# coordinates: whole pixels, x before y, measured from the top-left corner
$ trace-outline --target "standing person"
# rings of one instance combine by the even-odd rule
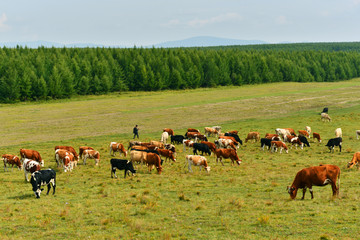
[[[134,135],[133,139],[135,139],[136,135],[139,140],[139,138],[138,129],[139,131],[138,125],[137,125],[133,128],[133,133]]]

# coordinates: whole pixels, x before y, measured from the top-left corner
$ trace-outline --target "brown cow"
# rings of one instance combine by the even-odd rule
[[[313,138],[318,140],[319,143],[321,143],[321,138],[319,133],[317,133],[313,132]]]
[[[150,141],[150,144],[148,145],[154,145],[159,148],[162,149],[164,148],[164,143],[159,141],[152,141],[154,140]]]
[[[20,149],[20,154],[22,162],[25,158],[34,160],[40,163],[42,167],[43,165],[44,167],[44,162],[41,157],[41,156],[38,151],[33,150],[29,149]]]
[[[98,151],[94,150],[84,150],[83,155],[84,159],[83,161],[83,165],[86,165],[86,162],[87,158],[94,159],[95,161],[95,163],[96,167],[99,163],[100,159],[100,155]]]
[[[171,150],[165,149],[156,149],[159,153],[161,156],[165,157],[165,161],[167,161],[168,158],[175,162],[176,162],[176,159],[173,152]]]
[[[188,152],[187,151],[186,147],[188,147],[188,149],[192,148],[194,142],[193,141],[184,139],[183,142],[184,152]]]
[[[196,132],[200,133],[201,132],[197,129],[192,128],[188,128],[187,131],[188,132]]]
[[[212,135],[216,136],[217,134],[218,136],[218,130],[214,128],[210,127],[205,127],[204,130],[204,135],[207,135],[209,137]]]
[[[188,162],[188,166],[189,172],[192,172],[191,165],[198,166],[199,166],[201,172],[202,165],[204,167],[207,173],[209,173],[210,169],[210,167],[208,165],[205,157],[197,155],[186,155],[186,159]],[[186,167],[186,162],[185,165]]]
[[[235,160],[239,166],[242,161],[243,160],[240,160],[237,154],[236,150],[232,149],[217,149],[216,148],[215,153],[217,157],[216,162],[217,160],[217,163],[219,159],[223,166],[222,158],[226,158],[224,159],[230,158],[232,162],[232,166],[233,165]]]
[[[266,133],[265,138],[270,139],[273,141],[281,141],[281,137],[277,134],[274,134]]]
[[[245,140],[246,143],[248,140],[255,140],[255,142],[260,141],[260,133],[258,132],[249,132]]]
[[[6,171],[7,167],[7,165],[11,165],[12,169],[14,165],[16,165],[20,171],[22,168],[22,164],[18,156],[9,154],[3,154],[2,156],[4,164],[4,171]]]
[[[239,142],[237,142],[235,138],[231,136],[219,136],[219,139],[229,139],[233,141],[233,142],[237,147],[238,149],[240,145]]]
[[[111,142],[109,147],[110,151],[110,155],[114,156],[115,154],[115,152],[119,152],[120,157],[122,152],[126,158],[127,155],[127,153],[126,149],[125,149],[123,144],[115,142]]]
[[[281,141],[271,141],[271,144],[272,152],[275,152],[273,151],[277,152],[277,149],[280,148],[279,154],[280,153],[282,153],[282,150],[285,149],[286,153],[288,153],[288,149],[285,143]]]
[[[73,147],[69,146],[56,146],[55,148],[55,152],[57,149],[64,149],[72,153],[77,161],[78,159],[79,161],[79,156]]]
[[[216,148],[216,147],[215,143],[210,142],[206,141],[201,141],[201,143],[208,145],[209,149],[213,152],[215,152]]]
[[[40,163],[34,160],[30,159],[24,158],[23,162],[23,166],[25,177],[25,179],[28,183],[30,180],[27,176],[29,172],[31,174],[35,172],[40,170],[41,168]]]
[[[238,135],[238,132],[240,131],[234,130],[230,131],[228,131],[228,133]]]
[[[296,175],[291,187],[287,187],[289,193],[291,198],[295,199],[299,188],[303,188],[303,195],[301,199],[303,200],[305,195],[306,190],[308,187],[311,194],[311,199],[313,199],[313,193],[312,186],[324,186],[330,183],[332,187],[333,197],[339,194],[340,182],[340,167],[333,165],[322,165],[301,169]],[[339,182],[338,187],[336,185],[337,178],[339,178]]]
[[[309,137],[309,133],[305,130],[298,130],[299,136],[302,136]]]
[[[83,159],[81,158],[83,158],[83,154],[84,150],[94,150],[94,148],[87,146],[80,146],[79,149],[79,158]]]
[[[360,168],[359,164],[360,160],[360,152],[356,152],[356,154],[355,152],[351,161],[351,162],[348,163],[347,168],[351,168],[355,165],[356,165],[358,170],[360,169],[359,166]]]
[[[220,139],[213,141],[215,142],[215,146],[219,148],[230,148],[228,147],[235,149],[236,151],[237,147],[234,143],[233,140],[229,139],[224,139],[220,138]]]
[[[194,139],[196,142],[196,138],[197,139],[199,135],[202,135],[198,132],[187,132],[186,135],[187,138],[190,139]]]
[[[69,151],[65,149],[57,149],[55,152],[55,159],[59,167],[60,164],[62,164],[64,168],[64,172],[70,171],[74,168],[74,164],[75,166],[77,165],[77,161],[72,152]]]
[[[155,166],[158,172],[158,174],[161,174],[162,169],[161,164],[161,160],[159,155],[155,153],[145,153],[146,155],[145,162],[148,166],[149,170],[149,173],[152,169],[154,165]]]
[[[174,131],[172,129],[168,128],[164,128],[163,131],[163,132],[167,132],[170,136],[173,136],[174,135]]]

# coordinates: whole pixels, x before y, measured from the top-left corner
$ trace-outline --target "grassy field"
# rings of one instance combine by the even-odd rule
[[[0,105],[1,120],[0,131],[4,134],[0,141],[0,153],[18,154],[20,148],[31,148],[39,151],[45,161],[45,166],[57,169],[57,194],[47,196],[43,193],[40,199],[35,199],[30,184],[25,182],[23,172],[15,169],[7,172],[0,171],[0,204],[0,239],[228,239],[358,239],[357,221],[360,209],[357,203],[360,198],[359,172],[355,169],[347,170],[346,165],[356,151],[360,151],[360,143],[355,136],[355,130],[360,129],[360,78],[349,81],[337,83],[282,83],[262,85],[179,91],[125,93],[114,95],[86,97],[42,103],[21,103],[13,105]],[[163,163],[163,174],[149,173],[145,166],[137,166],[138,175],[123,179],[123,172],[118,173],[119,179],[110,179],[110,170],[108,145],[112,140],[126,144],[132,137],[132,129],[135,124],[140,125],[140,141],[159,140],[163,127],[173,128],[176,134],[184,134],[188,127],[197,128],[202,131],[205,126],[221,125],[224,132],[238,129],[242,140],[249,131],[260,131],[261,137],[279,127],[289,127],[299,130],[311,125],[312,130],[321,134],[323,142],[319,144],[310,140],[311,147],[301,150],[289,149],[289,154],[271,153],[260,149],[259,143],[247,142],[237,151],[243,162],[240,166],[232,166],[229,161],[225,161],[225,166],[216,163],[213,156],[207,157],[211,170],[209,174],[194,168],[191,174],[184,168],[186,152],[177,144],[177,163]],[[308,191],[304,200],[290,200],[286,189],[300,169],[321,163],[334,164],[341,168],[341,180],[340,197],[332,201],[330,186],[314,188],[314,200]],[[82,145],[89,145],[100,151],[101,157],[100,166],[96,167],[91,160],[87,166],[80,164],[72,173],[65,173],[57,167],[54,158],[54,145],[71,145],[77,148]],[[334,130],[339,127],[343,130],[343,151],[332,153],[324,146],[329,138],[334,138]],[[324,107],[328,107],[332,122],[321,122],[319,114]]]

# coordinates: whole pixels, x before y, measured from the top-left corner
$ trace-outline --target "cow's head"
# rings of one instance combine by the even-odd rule
[[[136,172],[136,170],[135,170],[131,161],[128,161],[127,164],[127,168],[132,174],[134,176]]]
[[[206,166],[208,167],[205,167],[206,172],[209,173],[210,171],[210,166]]]
[[[291,187],[287,186],[287,190],[290,195],[291,199],[295,199],[297,192],[297,188],[296,188],[292,186]]]
[[[241,160],[236,160],[237,164],[239,165],[243,162]]]

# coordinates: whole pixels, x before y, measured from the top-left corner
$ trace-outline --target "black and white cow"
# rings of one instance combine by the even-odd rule
[[[45,190],[40,187],[46,185],[47,185],[48,189],[47,191],[47,195],[48,195],[51,187],[50,184],[52,184],[53,190],[53,194],[55,194],[56,182],[56,172],[52,169],[46,169],[48,170],[43,170],[37,171],[33,173],[32,174],[30,182],[31,182],[33,190],[35,194],[36,198],[40,198],[41,191]]]
[[[342,145],[341,147],[342,143],[342,138],[340,137],[336,138],[334,138],[330,139],[326,145],[324,146],[327,146],[329,149],[331,153],[331,151],[334,152],[334,146],[339,146],[340,151],[341,153]]]
[[[203,156],[204,154],[204,152],[208,154],[210,157],[211,153],[209,146],[205,144],[201,143],[194,143],[193,146],[193,151],[194,155],[197,155],[197,151],[201,151],[202,153]]]
[[[298,136],[300,140],[304,145],[305,146],[310,147],[310,145],[306,137],[304,136]]]
[[[265,138],[261,138],[260,143],[261,141],[261,147],[264,151],[264,147],[267,146],[269,151],[271,148],[271,143],[272,139]]]
[[[124,178],[126,178],[126,174],[129,170],[134,176],[136,172],[136,171],[133,166],[132,162],[125,159],[117,159],[113,158],[110,160],[111,166],[111,176],[113,179],[113,174],[117,179],[116,173],[116,169],[123,170],[124,170]]]
[[[171,136],[171,141],[172,145],[173,143],[177,143],[182,144],[182,143],[185,138],[183,135],[173,135],[175,136]]]

